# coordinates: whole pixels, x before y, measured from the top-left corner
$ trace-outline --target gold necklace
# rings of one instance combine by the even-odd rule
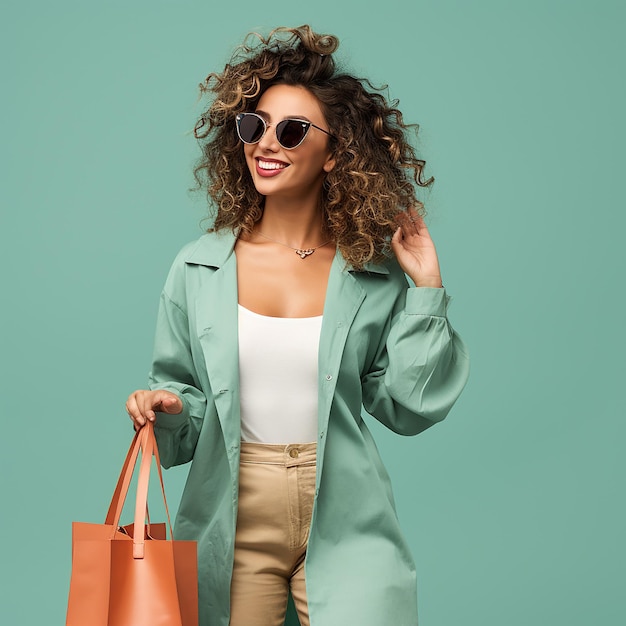
[[[313,254],[314,251],[330,243],[332,239],[325,242],[317,246],[310,248],[303,249],[301,248],[295,248],[284,243],[274,239],[266,235],[257,229],[258,230],[254,231],[266,239],[283,246],[291,249],[303,259]]]

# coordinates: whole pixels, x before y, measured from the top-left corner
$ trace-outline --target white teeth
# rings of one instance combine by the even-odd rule
[[[266,161],[258,160],[258,164],[261,169],[268,170],[273,170],[282,169],[286,167],[286,164],[275,162],[270,162]]]

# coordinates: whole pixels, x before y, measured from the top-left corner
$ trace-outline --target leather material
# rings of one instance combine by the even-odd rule
[[[72,534],[72,566],[66,626],[198,626],[197,550],[195,541],[181,541],[173,540],[169,513],[166,502],[159,456],[152,423],[148,422],[134,437],[122,468],[104,524],[74,522]],[[147,497],[151,463],[154,455],[167,516],[167,523],[150,523],[147,506]],[[142,451],[135,502],[134,523],[121,527],[119,521],[140,451]]]

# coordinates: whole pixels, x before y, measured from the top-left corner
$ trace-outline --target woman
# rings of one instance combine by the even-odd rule
[[[414,435],[443,419],[467,382],[467,350],[446,319],[447,297],[442,286],[438,260],[415,195],[424,164],[409,145],[401,114],[366,82],[336,71],[332,55],[338,44],[336,37],[318,35],[306,27],[276,30],[254,47],[244,45],[220,74],[211,74],[200,88],[213,96],[195,129],[204,152],[195,174],[216,208],[213,226],[203,238],[183,248],[174,262],[162,294],[149,388],[130,395],[126,408],[136,428],[153,419],[164,467],[192,461],[177,519],[177,537],[198,540],[200,611],[202,625],[267,626],[282,624],[289,589],[303,625],[414,626],[417,622],[415,569],[396,517],[389,479],[361,413],[363,409],[399,434]]]

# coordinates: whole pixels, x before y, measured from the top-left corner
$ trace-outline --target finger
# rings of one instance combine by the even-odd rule
[[[128,398],[126,405],[126,410],[128,414],[130,419],[134,422],[135,429],[142,427],[145,423],[145,418],[142,414],[141,410],[137,402],[137,391]]]
[[[147,420],[153,421],[156,419],[155,408],[158,408],[160,401],[157,393],[150,391],[143,391],[138,402],[143,417]]]
[[[423,218],[420,212],[414,207],[410,207],[406,213],[407,219],[410,225],[410,229],[412,234],[416,235],[420,235],[424,224]]]
[[[423,215],[419,213],[415,210],[411,209],[414,224],[418,235],[427,239],[431,239],[430,234]]]
[[[396,221],[399,225],[402,230],[403,236],[406,238],[411,236],[417,234],[415,226],[407,212],[401,212],[396,217]]]
[[[422,216],[418,212],[411,208],[408,213],[409,218],[411,222],[418,231],[425,226],[424,220]]]
[[[424,220],[423,215],[419,210],[424,207],[420,204],[416,207],[410,207],[407,212],[407,214],[415,229],[418,234],[422,234],[420,231],[426,227]]]
[[[398,227],[394,233],[391,240],[392,244],[399,244],[403,236],[403,232],[401,227],[399,225]]]
[[[169,414],[179,414],[182,410],[182,402],[180,398],[174,394],[170,394],[162,400],[161,404],[163,411]]]
[[[420,235],[423,235],[428,234],[428,229],[423,217],[421,216],[417,216],[417,217],[414,221],[415,226]]]
[[[407,250],[407,246],[406,242],[405,235],[401,227],[399,227],[395,232],[391,240],[391,248],[393,253],[398,261],[405,256]]]

